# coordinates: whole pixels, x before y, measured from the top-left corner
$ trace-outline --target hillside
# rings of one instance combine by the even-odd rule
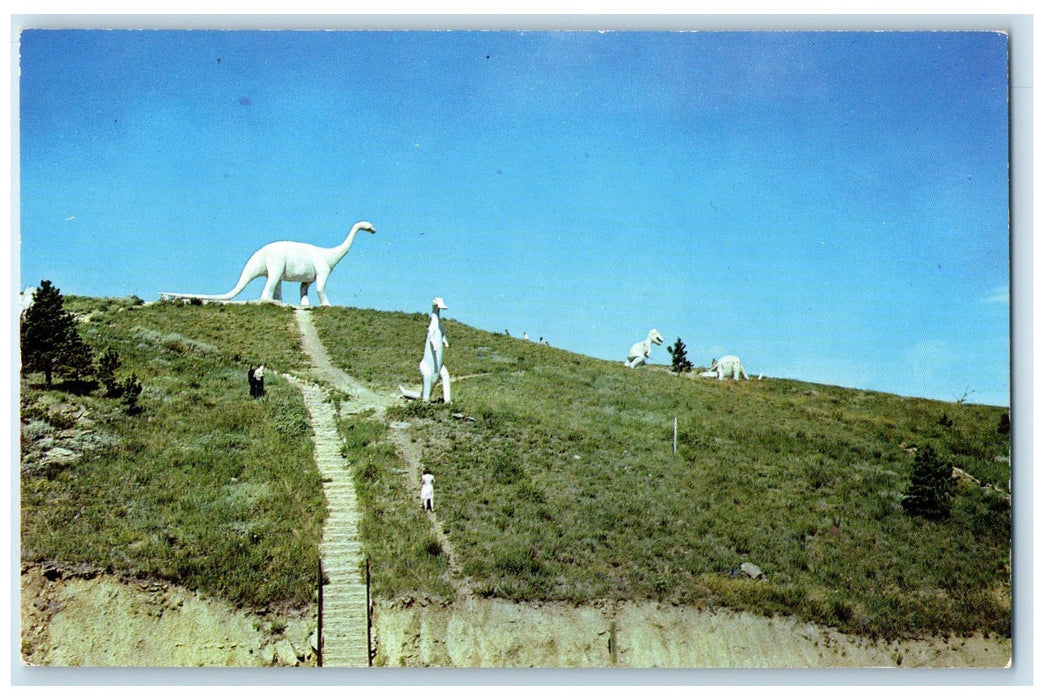
[[[1008,436],[997,430],[1006,409],[938,402],[776,379],[736,383],[679,377],[655,367],[633,369],[446,321],[454,405],[405,403],[389,411],[388,420],[411,423],[412,444],[437,477],[438,517],[473,592],[494,599],[577,603],[656,601],[795,616],[850,632],[889,638],[941,633],[1010,635],[1010,529]],[[300,395],[279,373],[309,374],[289,308],[266,305],[138,305],[117,300],[70,299],[85,338],[98,352],[111,345],[143,383],[143,415],[129,416],[98,392],[45,391],[27,376],[22,383],[22,560],[55,561],[177,582],[255,609],[308,607],[312,598],[318,534],[325,508]],[[385,600],[450,599],[445,552],[431,534],[383,422],[369,415],[342,420],[343,447],[356,472],[376,595]],[[334,363],[378,392],[394,393],[398,384],[416,385],[427,316],[333,307],[310,312]],[[930,445],[982,485],[960,481],[951,517],[938,522],[911,517],[900,506],[913,467],[913,450]],[[249,400],[245,370],[255,360],[269,367],[267,402]],[[748,561],[765,575],[754,581],[739,570]],[[66,459],[52,459],[58,441],[67,447]],[[678,453],[673,452],[674,419],[678,419]]]
[[[981,629],[1006,636],[1010,628],[1010,532],[1008,436],[997,429],[1006,409],[932,401],[776,379],[735,383],[676,376],[652,367],[635,369],[448,322],[447,365],[455,377],[453,406],[408,404],[397,413],[423,427],[414,434],[437,479],[440,515],[477,593],[514,600],[658,600],[730,607],[764,613],[791,613],[849,631],[886,637]],[[416,366],[426,327],[426,316],[331,308],[316,310],[316,326],[335,360],[352,374],[384,390],[420,381]],[[906,515],[900,502],[909,485],[915,449],[931,445],[990,489],[962,481],[950,519],[934,523]],[[378,569],[379,589],[388,597],[431,594],[432,590],[413,590],[399,563]],[[385,491],[396,492],[394,462],[373,458],[369,476],[393,482]],[[766,576],[757,582],[738,572],[744,561],[757,565]],[[374,548],[390,528],[374,527]],[[678,418],[678,451],[673,453],[673,419]]]

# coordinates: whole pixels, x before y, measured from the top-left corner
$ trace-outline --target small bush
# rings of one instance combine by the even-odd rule
[[[105,387],[107,396],[112,397],[118,396],[121,388],[120,384],[116,379],[115,372],[120,365],[120,360],[118,352],[109,346],[98,360],[96,374],[97,378]]]
[[[910,488],[903,500],[903,506],[908,513],[932,519],[942,519],[949,516],[953,499],[954,489],[953,469],[949,461],[940,457],[931,445],[927,445],[916,454]]]
[[[1010,417],[1010,413],[1003,413],[1000,417],[997,428],[997,432],[1005,435],[1010,434],[1011,426]]]
[[[134,415],[141,411],[138,401],[142,391],[142,385],[134,372],[119,385],[119,394],[129,414]]]

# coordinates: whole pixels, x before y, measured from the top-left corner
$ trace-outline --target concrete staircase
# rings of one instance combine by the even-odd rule
[[[327,667],[366,667],[370,664],[367,610],[368,603],[365,579],[365,559],[358,531],[358,515],[354,482],[347,461],[341,456],[340,441],[337,432],[334,407],[326,400],[320,386],[288,377],[301,390],[313,426],[315,445],[315,458],[323,483],[328,505],[328,514],[320,547],[320,554],[327,581],[323,593],[323,665]]]

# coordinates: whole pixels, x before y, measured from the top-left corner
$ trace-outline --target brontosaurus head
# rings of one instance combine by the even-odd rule
[[[448,308],[444,301],[441,297],[435,297],[432,301],[433,310],[437,309],[440,310],[446,309]]]
[[[652,329],[649,334],[649,340],[653,343],[657,345],[661,345],[664,340],[662,336],[656,329]]]
[[[354,228],[358,230],[362,230],[372,233],[370,234],[376,233],[376,228],[370,222],[366,221],[361,221],[355,224]]]

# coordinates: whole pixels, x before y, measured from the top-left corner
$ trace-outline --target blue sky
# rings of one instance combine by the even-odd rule
[[[328,293],[333,304],[424,313],[435,295],[446,298],[448,316],[484,329],[546,338],[556,347],[622,362],[629,346],[655,326],[670,343],[680,336],[697,365],[723,354],[739,354],[749,372],[923,397],[1009,404],[1009,270],[1007,42],[1003,34],[978,32],[361,32],[32,30],[22,33],[20,100],[21,284],[50,279],[66,294],[155,298],[161,290],[218,294],[232,288],[249,254],[268,241],[290,238],[333,247],[358,219],[373,221],[379,232],[361,236],[330,278]],[[256,300],[263,284],[258,279],[239,298]],[[653,362],[670,362],[666,344],[653,352]]]

